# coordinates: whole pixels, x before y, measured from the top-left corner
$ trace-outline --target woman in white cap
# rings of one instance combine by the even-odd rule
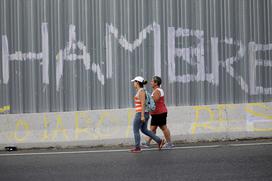
[[[145,104],[146,94],[144,88],[143,90],[144,84],[147,84],[147,82],[143,77],[139,76],[137,76],[132,80],[134,87],[135,88],[137,92],[134,98],[136,112],[133,124],[133,128],[135,143],[135,148],[132,149],[131,152],[136,153],[141,152],[140,141],[140,134],[139,130],[141,129],[142,133],[143,133],[153,139],[158,144],[158,148],[161,149],[163,146],[165,142],[163,139],[161,139],[152,132],[146,128],[148,124],[149,114],[147,110],[146,112]]]

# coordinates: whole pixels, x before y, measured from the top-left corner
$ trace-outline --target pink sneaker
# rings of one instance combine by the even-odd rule
[[[130,152],[135,153],[140,153],[141,152],[141,148],[137,147],[132,149],[131,148]]]

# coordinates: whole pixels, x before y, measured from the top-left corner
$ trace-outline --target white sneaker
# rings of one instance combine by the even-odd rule
[[[166,143],[163,148],[168,149],[172,149],[174,146],[174,144],[170,143]]]

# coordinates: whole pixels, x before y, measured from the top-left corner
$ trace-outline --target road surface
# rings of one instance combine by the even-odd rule
[[[0,152],[0,181],[38,181],[42,180],[59,181],[98,181],[131,181],[142,181],[146,180],[151,181],[200,180],[205,180],[209,181],[214,180],[259,180],[272,180],[272,140],[264,140],[258,141],[210,143],[193,144],[189,145],[184,144],[176,145],[175,149],[158,151],[156,148],[145,150],[141,153],[135,154],[128,152],[127,148],[122,148],[108,149],[110,148],[88,149],[46,150],[34,150],[10,152]]]

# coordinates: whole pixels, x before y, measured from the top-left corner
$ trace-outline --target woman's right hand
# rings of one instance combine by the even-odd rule
[[[145,117],[143,116],[141,116],[141,122],[145,122]]]

